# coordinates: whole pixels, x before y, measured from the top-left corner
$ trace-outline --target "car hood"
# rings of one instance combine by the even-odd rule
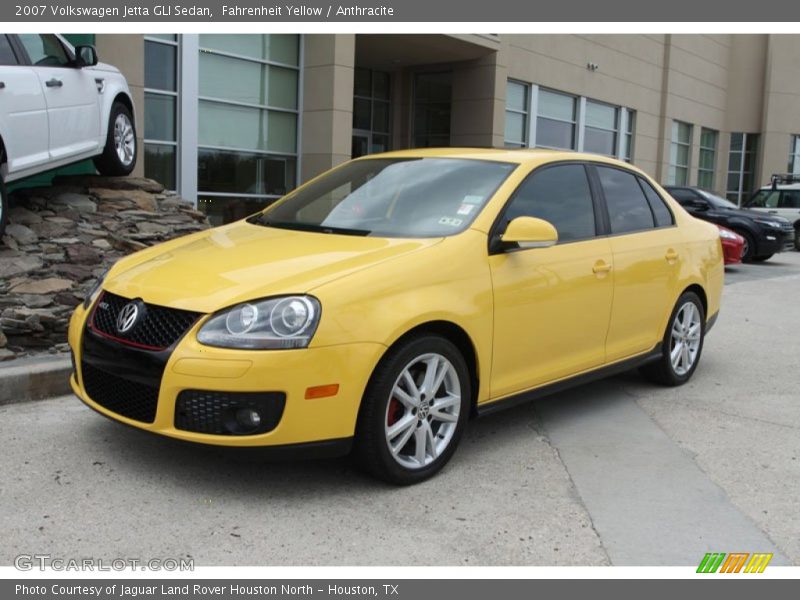
[[[306,232],[260,226],[242,221],[191,236],[184,244],[168,243],[163,251],[151,250],[145,259],[129,266],[125,261],[112,271],[103,287],[110,292],[129,298],[139,297],[150,303],[207,313],[244,301],[274,295],[309,292],[320,285],[402,255],[414,252],[438,243],[442,238],[420,239],[381,238]]]
[[[94,70],[114,73],[120,73],[119,68],[107,63],[99,62],[91,68]]]
[[[744,217],[752,219],[770,220],[780,222],[782,223],[785,220],[781,217],[764,212],[746,209],[716,208],[715,207],[714,212],[731,217]]]

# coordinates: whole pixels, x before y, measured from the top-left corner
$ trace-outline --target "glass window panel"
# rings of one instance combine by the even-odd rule
[[[377,153],[386,152],[389,148],[389,135],[372,134],[372,142],[370,150],[371,153]]]
[[[267,103],[267,66],[258,63],[207,53],[201,52],[200,56],[199,83],[200,95],[210,97],[226,99],[238,102],[263,105]]]
[[[758,134],[747,134],[746,139],[746,146],[745,150],[748,152],[756,153],[758,148],[758,144],[759,138]]]
[[[388,101],[390,98],[389,94],[390,84],[390,77],[389,73],[378,71],[373,71],[373,92],[374,98]]]
[[[260,109],[210,102],[201,100],[199,104],[199,145],[221,146],[245,149],[267,150],[267,125],[264,111]]]
[[[543,219],[553,224],[558,232],[559,242],[565,242],[590,238],[594,237],[596,232],[592,197],[585,168],[581,165],[567,165],[546,168],[535,174],[518,188],[504,216],[507,222],[519,216],[531,216]]]
[[[176,91],[177,87],[176,67],[177,49],[175,46],[153,42],[145,41],[145,86],[146,88],[170,91]]]
[[[6,35],[0,33],[0,65],[17,65],[17,60],[9,41]]]
[[[613,156],[616,154],[616,133],[613,131],[609,131],[587,127],[584,132],[584,151]]]
[[[250,194],[283,195],[295,187],[295,173],[296,163],[294,158],[275,157],[266,155],[206,149],[198,150],[198,186],[201,191],[208,192],[239,193]]]
[[[269,111],[268,114],[268,149],[275,152],[296,153],[297,132],[296,127],[296,114],[274,111]]]
[[[267,60],[294,65],[298,65],[298,36],[294,35],[227,34],[200,34],[200,47],[243,56],[261,60]]]
[[[298,72],[294,70],[278,67],[271,66],[267,67],[269,74],[269,106],[290,109],[297,109],[298,76]]]
[[[701,138],[700,143],[701,147],[711,149],[716,149],[717,139],[717,131],[701,128]]]
[[[176,141],[176,101],[175,97],[151,93],[145,93],[145,108],[144,112],[145,122],[144,133],[145,139],[152,140]]]
[[[173,41],[171,42],[177,41],[177,34],[144,34],[147,36],[145,37],[162,39],[166,41]]]
[[[732,191],[738,191],[739,185],[739,180],[740,178],[739,173],[729,173],[727,179],[727,190]]]
[[[526,138],[526,115],[518,113],[506,112],[505,133],[505,140],[512,143],[523,144]]]
[[[213,227],[245,218],[265,208],[275,201],[275,199],[210,196],[204,196],[201,192],[198,196],[198,209],[206,214]]]
[[[728,167],[729,171],[737,171],[741,168],[742,154],[741,152],[731,152],[729,155]]]
[[[633,174],[618,169],[603,167],[596,167],[607,203],[612,233],[625,233],[653,228],[655,224],[652,211],[646,198],[636,178]]]
[[[371,102],[369,99],[361,98],[354,98],[353,109],[353,129],[369,130],[371,121]]]
[[[587,101],[586,105],[585,126],[590,127],[612,130],[617,129],[617,116],[618,108],[599,103]]]
[[[698,186],[705,189],[713,190],[713,173],[708,171],[698,171]]]
[[[574,121],[576,109],[576,98],[569,96],[545,90],[540,90],[538,98],[538,116],[568,121]]]
[[[527,112],[528,104],[527,98],[528,86],[523,84],[511,81],[507,81],[506,100],[506,106],[510,109],[523,112]]]
[[[372,127],[373,131],[382,132],[384,133],[389,132],[389,105],[387,102],[375,101],[373,103],[373,116]]]
[[[144,176],[159,182],[168,189],[172,190],[176,189],[176,150],[175,146],[153,144],[147,143],[144,148]]]
[[[23,33],[17,34],[29,57],[31,62],[35,66],[54,67],[65,66],[70,63],[70,59],[66,51],[56,36],[52,34],[28,34]]]
[[[354,74],[354,95],[366,97],[371,97],[372,93],[371,73],[370,69],[362,68],[356,68]]]
[[[644,192],[651,209],[655,217],[657,227],[661,227],[668,226],[673,224],[673,217],[671,212],[661,197],[648,182],[640,177],[638,180]]]
[[[702,149],[699,155],[699,168],[702,170],[714,170],[714,160],[715,154],[713,151]]]
[[[574,137],[575,127],[573,124],[539,117],[537,120],[536,135],[536,145],[557,148],[570,149],[574,149]]]
[[[731,133],[730,149],[733,153],[733,151],[741,151],[743,148],[743,142],[744,142],[742,133]]]
[[[675,144],[674,146],[675,150],[675,164],[679,166],[684,166],[688,165],[689,161],[689,147],[687,146]]]
[[[689,124],[677,121],[673,121],[673,141],[684,144],[690,144],[692,135],[692,126]]]

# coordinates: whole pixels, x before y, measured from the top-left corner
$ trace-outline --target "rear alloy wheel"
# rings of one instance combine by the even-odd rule
[[[94,159],[95,165],[102,175],[117,176],[129,175],[134,169],[137,158],[137,148],[136,133],[131,112],[125,105],[119,102],[114,102],[110,112],[106,142],[103,153]]]
[[[670,318],[669,324],[662,341],[662,355],[658,360],[642,367],[641,372],[652,381],[666,386],[677,386],[686,383],[691,377],[698,365],[702,350],[705,332],[705,313],[699,297],[694,292],[686,292],[679,299]]]
[[[373,376],[362,404],[357,431],[356,450],[363,466],[374,475],[391,483],[405,485],[419,482],[430,477],[443,467],[453,454],[463,432],[468,414],[471,386],[466,364],[458,349],[449,341],[438,336],[428,335],[411,339],[392,351],[380,364]]]

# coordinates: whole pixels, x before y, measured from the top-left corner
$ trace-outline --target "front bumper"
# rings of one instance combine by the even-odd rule
[[[253,351],[213,348],[199,344],[194,335],[205,319],[200,319],[173,347],[159,353],[104,339],[87,329],[86,321],[91,312],[79,306],[70,320],[69,341],[74,357],[75,369],[71,377],[71,385],[76,395],[91,408],[107,417],[136,428],[187,441],[226,446],[286,446],[290,454],[295,445],[330,446],[341,450],[353,435],[360,402],[369,378],[386,347],[376,343],[359,343],[302,349]],[[274,428],[263,433],[236,435],[224,435],[184,430],[176,426],[176,406],[180,393],[189,390],[232,393],[263,393],[282,396],[285,400]],[[112,376],[111,396],[117,388],[131,397],[154,388],[153,411],[126,411],[137,418],[125,416],[109,408],[114,403],[96,401],[87,390],[84,370],[99,369]],[[338,392],[333,396],[315,399],[305,399],[308,387],[338,384]],[[297,446],[298,453],[305,449]]]
[[[757,243],[757,255],[770,255],[794,249],[794,237],[795,235],[793,227],[789,226],[781,229],[775,228],[762,228]]]

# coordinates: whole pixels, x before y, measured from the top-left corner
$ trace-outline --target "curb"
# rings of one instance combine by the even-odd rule
[[[15,360],[12,365],[0,367],[0,406],[24,402],[51,398],[72,393],[69,381],[71,370],[70,356],[66,356],[22,359]]]

